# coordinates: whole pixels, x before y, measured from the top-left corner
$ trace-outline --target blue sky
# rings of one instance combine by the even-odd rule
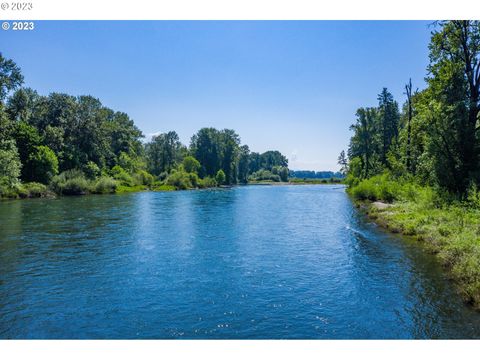
[[[40,21],[34,31],[0,31],[0,50],[5,57],[13,59],[22,68],[26,85],[44,94],[52,92],[64,92],[74,95],[89,94],[99,98],[105,106],[128,113],[146,136],[175,129],[185,144],[189,143],[191,135],[202,127],[231,128],[236,130],[245,144],[253,151],[279,150],[289,158],[291,169],[337,170],[336,160],[340,151],[347,148],[350,135],[349,127],[355,120],[355,112],[358,107],[377,105],[376,96],[386,86],[400,104],[404,102],[403,87],[411,76],[415,87],[423,88],[427,63],[431,21],[274,21],[252,22],[169,21],[165,22],[109,21]]]

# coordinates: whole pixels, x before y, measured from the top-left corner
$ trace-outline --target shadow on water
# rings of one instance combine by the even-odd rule
[[[332,338],[478,338],[480,334],[480,315],[463,304],[444,275],[436,259],[415,243],[383,232],[358,213],[341,186],[249,186],[226,189],[161,193],[148,192],[122,195],[77,197],[50,200],[0,202],[0,338]]]

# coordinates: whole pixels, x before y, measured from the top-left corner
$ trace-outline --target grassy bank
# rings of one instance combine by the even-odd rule
[[[386,175],[371,178],[350,186],[348,190],[358,205],[364,209],[370,218],[380,225],[395,233],[412,236],[425,244],[429,250],[438,257],[447,270],[450,276],[458,286],[459,291],[464,299],[480,310],[480,194],[476,189],[472,189],[467,200],[463,201],[457,201],[429,187],[422,187],[407,181],[392,180]],[[387,202],[389,206],[379,206],[374,201]]]

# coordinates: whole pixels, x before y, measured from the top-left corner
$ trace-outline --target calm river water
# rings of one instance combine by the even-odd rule
[[[0,338],[201,338],[276,338],[349,339],[386,338],[480,338],[480,315],[462,303],[434,257],[428,254],[417,244],[385,233],[366,221],[353,206],[342,186],[246,186],[220,190],[169,192],[150,192],[121,195],[70,197],[52,200],[5,201],[0,203]]]

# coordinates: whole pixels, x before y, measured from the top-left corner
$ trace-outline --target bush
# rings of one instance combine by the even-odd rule
[[[161,181],[163,181],[168,177],[169,173],[165,171],[163,172],[162,172],[158,175],[158,179]]]
[[[107,177],[100,177],[96,182],[93,187],[92,192],[96,193],[97,194],[102,194],[115,193],[115,192],[117,188],[117,183],[113,178]]]
[[[11,185],[4,179],[0,179],[0,198],[11,198],[26,197],[26,195],[22,197],[22,193],[27,193],[20,187],[19,183],[12,185]]]
[[[9,192],[8,187],[12,187],[17,182],[21,172],[22,165],[19,156],[18,150],[13,139],[8,141],[0,141],[0,181],[3,185],[3,193]]]
[[[198,173],[199,170],[201,166],[200,162],[195,158],[192,156],[188,156],[183,159],[182,163],[184,170],[188,173]]]
[[[113,178],[119,181],[121,185],[128,186],[133,186],[134,184],[133,178],[120,166],[119,165],[115,165],[111,170],[111,175],[112,173]]]
[[[192,187],[196,188],[199,187],[200,181],[200,180],[197,174],[195,173],[188,173],[189,180],[192,186]]]
[[[150,186],[152,185],[154,181],[154,177],[151,174],[144,170],[139,170],[133,175],[136,184],[141,185],[145,185]]]
[[[58,174],[58,161],[57,157],[53,151],[49,147],[45,146],[36,146],[33,153],[29,157],[27,161],[27,166],[29,170],[29,179],[40,182],[44,184],[48,184],[54,176]]]
[[[48,194],[47,186],[43,184],[34,182],[30,182],[22,185],[23,189],[28,197],[34,198],[47,196]]]
[[[215,179],[218,185],[222,185],[224,184],[226,180],[226,176],[223,170],[219,169],[215,177]]]
[[[265,170],[264,169],[253,173],[253,174],[249,176],[249,180],[252,181],[268,181],[279,182],[281,181],[281,177],[277,174],[272,173],[271,171]]]
[[[384,174],[371,177],[371,178],[360,181],[357,185],[350,188],[350,191],[353,197],[358,200],[372,200],[370,201],[382,200],[388,202],[392,202],[398,199],[402,196],[402,186],[396,181],[390,180],[388,174]]]
[[[101,175],[101,171],[97,164],[91,161],[88,161],[86,165],[83,167],[83,171],[85,174],[87,178],[92,180],[95,179]]]
[[[190,174],[187,173],[183,171],[174,171],[167,177],[166,182],[166,184],[174,187],[177,189],[183,190],[188,189],[193,187],[192,183],[191,182]]]
[[[76,169],[72,170],[68,170],[53,178],[50,187],[51,185],[52,190],[58,194],[65,195],[82,195],[88,193],[90,189],[90,184],[85,177],[82,171]]]
[[[201,188],[207,188],[216,187],[217,185],[217,183],[215,179],[210,177],[205,177],[204,179],[200,179],[199,186]]]
[[[159,185],[155,185],[153,189],[155,191],[174,191],[177,189],[173,186],[164,184],[157,184]]]

